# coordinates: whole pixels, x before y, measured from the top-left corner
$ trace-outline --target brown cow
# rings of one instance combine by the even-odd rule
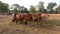
[[[40,16],[37,14],[33,14],[35,13],[31,14],[32,16],[32,20],[35,21],[35,20],[39,21]]]
[[[18,23],[16,22],[20,21],[26,25],[27,23],[27,16],[26,15],[28,14],[23,13],[25,14],[21,13],[16,13],[18,14],[14,14],[14,17],[12,21]]]
[[[27,19],[28,21],[32,20],[32,14],[28,13],[27,15]]]
[[[49,16],[49,14],[41,14],[42,18],[43,19],[47,19]]]
[[[42,20],[42,18],[41,14],[37,14],[39,15],[39,20]]]
[[[38,14],[32,13],[34,14],[28,13],[15,13],[12,21],[17,23],[19,20],[22,24],[23,22],[26,26],[27,22],[28,21],[33,20],[33,21],[37,20],[37,21],[41,20],[44,16],[41,16],[44,14]]]

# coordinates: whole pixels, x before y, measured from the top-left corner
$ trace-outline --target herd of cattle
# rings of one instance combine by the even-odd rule
[[[43,19],[47,19],[49,16],[49,14],[45,14],[44,12],[44,14],[40,14],[30,13],[15,13],[13,17],[12,22],[17,22],[15,23],[21,22],[21,24],[23,24],[27,25],[28,21],[39,21]]]

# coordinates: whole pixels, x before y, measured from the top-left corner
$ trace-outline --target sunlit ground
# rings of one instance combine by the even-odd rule
[[[42,20],[40,22],[33,22],[33,21],[28,22],[28,24],[26,26],[24,24],[16,24],[16,23],[11,22],[12,16],[7,16],[7,15],[0,15],[0,34],[60,34],[60,14],[58,14],[58,15],[57,14],[50,14],[50,17],[47,20]],[[56,15],[57,15],[57,16]]]

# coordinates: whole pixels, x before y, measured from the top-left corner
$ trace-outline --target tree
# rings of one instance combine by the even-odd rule
[[[26,8],[23,6],[21,6],[21,13],[29,13],[27,9],[28,8]]]
[[[45,10],[44,8],[44,13],[48,13],[46,8]]]
[[[34,6],[30,6],[30,11],[29,9],[30,13],[36,13],[36,8]]]
[[[4,3],[0,1],[0,12],[4,12],[2,13],[7,12],[9,11],[8,7],[10,6],[6,3]]]
[[[25,13],[29,13],[30,12],[26,9],[28,8],[26,8],[24,9]]]
[[[20,4],[13,4],[10,8],[10,10],[13,10],[14,12],[20,12],[21,10],[20,6],[18,5]],[[17,11],[15,11],[15,10],[16,10]]]
[[[21,6],[21,11],[23,14],[25,7],[24,6]]]
[[[44,11],[44,2],[40,1],[37,6],[38,10],[39,13],[40,11],[40,13]]]
[[[60,5],[55,9],[56,13],[60,13]]]
[[[54,12],[53,8],[58,4],[51,2],[53,3],[49,3],[47,7],[47,10],[50,10],[50,12]]]

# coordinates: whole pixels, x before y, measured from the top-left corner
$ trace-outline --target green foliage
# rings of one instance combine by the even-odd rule
[[[36,13],[36,10],[34,6],[30,6],[30,13]]]
[[[26,7],[24,10],[25,13],[29,13]]]
[[[16,12],[20,12],[21,10],[21,9],[19,5],[20,4],[14,4],[9,8],[15,12],[16,10]]]
[[[44,2],[40,1],[37,7],[38,7],[38,12],[42,13],[44,9]]]
[[[43,13],[45,11],[46,13],[44,6],[44,2],[40,1],[37,6],[37,10],[38,9],[36,12],[36,8],[34,6],[30,6],[30,11],[29,9],[30,13],[37,13],[35,12],[39,13]],[[19,12],[23,11],[25,13],[29,11],[23,6],[20,7],[19,4],[13,4],[10,8],[11,11],[14,12]],[[8,6],[9,8],[9,5],[0,1],[0,12],[5,12],[9,11]],[[58,4],[52,2],[50,3],[48,3],[47,10],[50,10],[48,11],[52,12],[54,11],[54,7]],[[59,5],[56,9],[56,13],[58,11],[60,11],[60,7]]]
[[[26,8],[23,6],[21,6],[21,10],[24,10]]]
[[[9,5],[0,1],[0,12],[6,12],[10,9],[8,9]]]
[[[60,13],[60,4],[55,10],[55,11]]]
[[[51,10],[58,4],[54,3],[49,3],[47,7],[48,10]]]
[[[26,8],[23,6],[21,6],[21,13],[29,13],[27,9],[28,8]]]

